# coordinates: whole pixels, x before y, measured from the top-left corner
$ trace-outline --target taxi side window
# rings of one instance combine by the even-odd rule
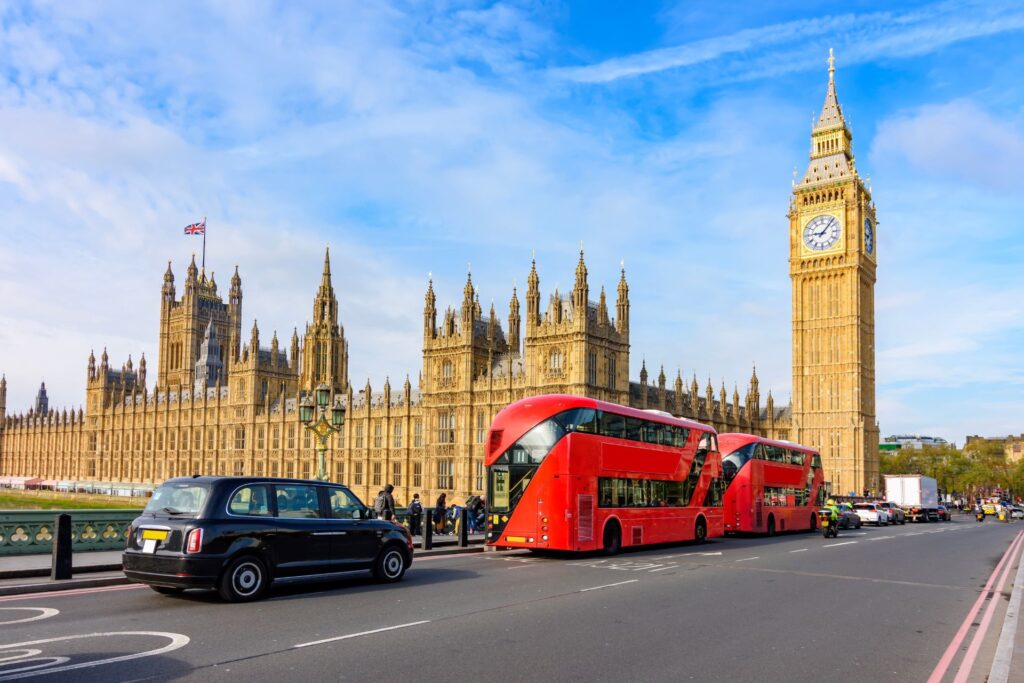
[[[242,487],[236,491],[229,503],[229,512],[234,515],[255,516],[270,516],[269,495],[266,485],[251,485]]]
[[[320,507],[317,487],[310,485],[276,485],[278,517],[311,518],[320,518]]]
[[[355,497],[349,492],[344,489],[336,488],[329,488],[329,506],[332,518],[339,518],[350,519],[357,518],[354,512],[363,510],[363,507]]]

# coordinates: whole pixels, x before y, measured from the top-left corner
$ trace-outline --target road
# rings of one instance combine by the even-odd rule
[[[138,585],[0,599],[0,681],[31,673],[36,681],[229,680],[453,681],[602,680],[627,681],[714,681],[927,680],[1023,524],[976,523],[965,518],[945,523],[862,529],[827,541],[817,534],[716,540],[701,546],[677,545],[624,553],[617,557],[549,558],[518,552],[435,557],[415,562],[403,583],[384,587],[360,576],[339,582],[279,590],[263,602],[230,606],[207,592],[167,598]],[[985,645],[978,657],[981,665],[995,646]]]

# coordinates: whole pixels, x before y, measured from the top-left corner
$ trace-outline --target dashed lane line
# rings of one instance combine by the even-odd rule
[[[658,568],[649,570],[649,573],[652,573],[661,571],[669,569],[678,568],[678,565],[673,564]]]
[[[821,546],[824,548],[828,548],[854,544],[858,543],[858,541],[849,541],[845,542],[838,543]]]
[[[591,591],[607,588],[638,582],[638,579],[630,580],[619,582],[581,589],[577,591],[581,593]]]
[[[895,536],[879,536],[881,537],[876,537],[869,539],[871,541],[875,541],[889,539],[895,538]]]
[[[791,553],[805,552],[809,549],[805,548],[801,548],[803,549],[799,549],[788,551]]]
[[[735,562],[743,562],[755,560],[760,559],[759,555],[754,557],[752,557],[735,560]]]
[[[428,619],[414,622],[386,627],[350,634],[297,644],[292,649],[296,649],[333,642],[346,640],[373,634],[411,627],[429,623]]]

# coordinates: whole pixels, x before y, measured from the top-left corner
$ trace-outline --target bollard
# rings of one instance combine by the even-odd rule
[[[428,550],[432,549],[433,521],[433,510],[428,508],[424,512],[424,525],[422,531],[421,549]]]
[[[464,548],[468,546],[468,528],[469,510],[465,507],[461,507],[460,516],[458,542],[458,547]]]
[[[54,530],[54,537],[52,547],[51,580],[67,580],[72,578],[72,549],[71,516],[67,514],[60,514],[55,517]]]

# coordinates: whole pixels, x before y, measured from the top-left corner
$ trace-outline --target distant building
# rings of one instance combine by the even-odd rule
[[[977,443],[995,443],[1002,446],[1006,460],[1010,463],[1015,463],[1020,461],[1024,456],[1024,433],[1017,435],[1010,435],[1006,437],[984,437],[976,435],[970,435],[966,437],[965,446]]]
[[[895,451],[904,448],[910,448],[919,450],[925,447],[942,447],[951,446],[955,448],[955,443],[952,444],[946,440],[940,437],[934,437],[922,435],[892,435],[887,437],[880,443],[880,451]]]

